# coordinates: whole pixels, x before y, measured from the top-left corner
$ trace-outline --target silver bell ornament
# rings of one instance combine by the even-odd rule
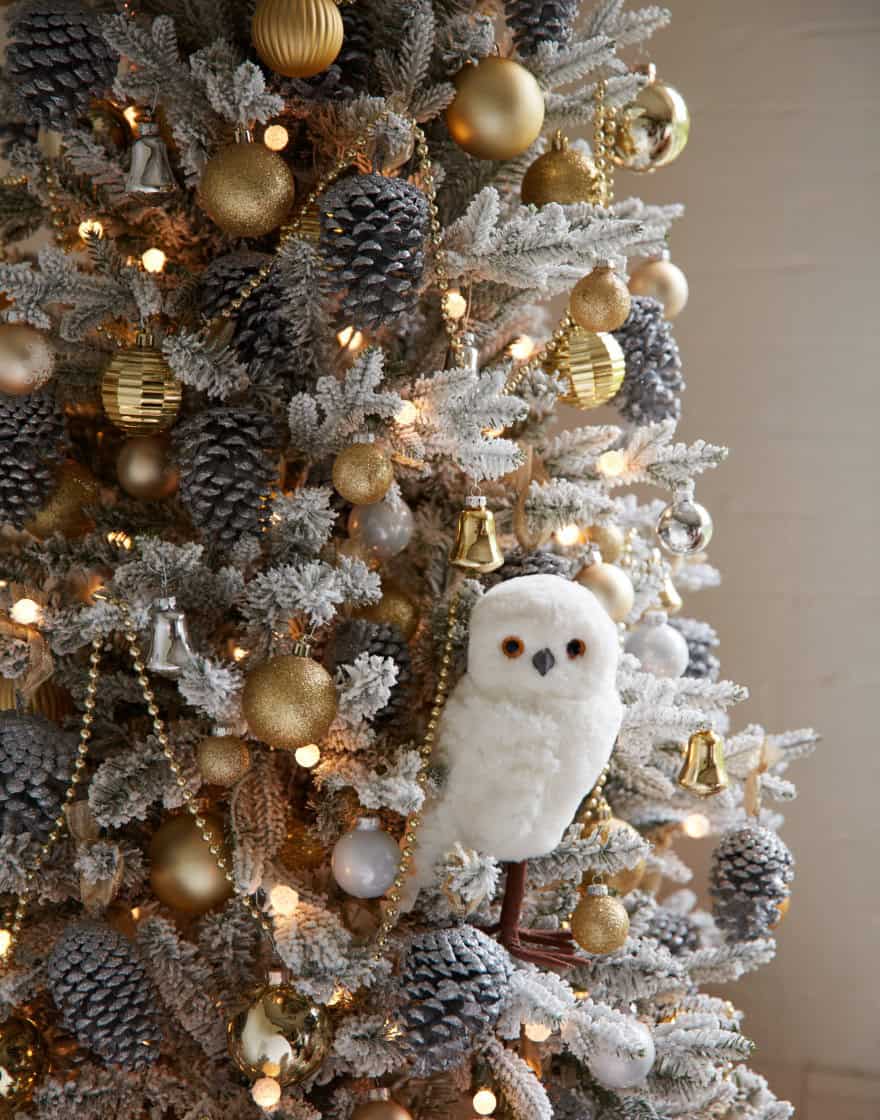
[[[661,513],[657,523],[656,530],[659,541],[666,551],[676,556],[686,556],[698,553],[707,547],[712,537],[714,528],[711,516],[705,507],[694,501],[690,494],[685,494],[676,497]]]
[[[195,656],[190,643],[185,613],[177,609],[175,599],[170,597],[157,600],[153,616],[153,632],[146,668],[152,672],[170,679],[176,679],[194,663]]]
[[[132,146],[130,166],[124,187],[128,193],[149,194],[165,194],[173,192],[177,187],[165,143],[159,134],[159,125],[148,119],[138,122],[138,135]]]
[[[459,340],[457,353],[451,345],[448,349],[444,368],[465,368],[475,375],[479,372],[479,348],[476,343],[475,336],[471,333],[464,333]]]
[[[337,883],[343,891],[354,897],[364,899],[381,897],[393,884],[398,870],[401,854],[398,844],[390,834],[384,831],[378,818],[370,817],[360,817],[357,822],[355,828],[342,836],[335,845],[332,856],[332,872]]]
[[[680,632],[668,624],[666,612],[652,611],[646,614],[638,625],[629,632],[625,640],[625,650],[640,660],[643,670],[659,677],[677,678],[683,675],[689,663],[689,652],[687,642]]]

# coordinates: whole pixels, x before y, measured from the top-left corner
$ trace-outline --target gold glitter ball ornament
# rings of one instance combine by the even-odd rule
[[[116,462],[117,477],[121,488],[132,497],[147,501],[157,501],[168,497],[176,491],[179,479],[178,472],[170,460],[168,441],[160,436],[146,436],[129,439],[123,445]]]
[[[648,66],[648,84],[641,89],[635,100],[619,113],[613,155],[614,163],[636,172],[651,172],[672,162],[683,150],[688,140],[690,125],[690,115],[684,99],[677,90],[656,78],[655,68]]]
[[[591,885],[581,899],[571,917],[571,929],[575,942],[587,952],[596,955],[611,953],[621,948],[626,941],[629,930],[629,918],[625,907],[621,901],[609,894],[607,886]]]
[[[625,375],[625,359],[622,349],[612,334],[587,331],[573,325],[544,362],[544,369],[549,373],[558,372],[567,380],[569,388],[559,399],[582,410],[590,410],[610,401],[619,391]]]
[[[538,82],[526,68],[513,60],[492,56],[465,65],[455,78],[456,94],[446,113],[446,123],[452,139],[467,153],[480,159],[503,160],[522,154],[539,136],[544,121],[544,96]]]
[[[295,198],[295,185],[292,173],[282,157],[262,144],[243,140],[222,148],[208,161],[199,184],[198,201],[210,218],[228,235],[234,237],[260,237],[272,232],[287,218]]]
[[[618,330],[629,316],[631,304],[630,292],[625,282],[611,265],[600,264],[574,286],[569,301],[569,314],[576,324],[584,330],[596,332],[608,332]]]
[[[190,813],[186,812],[165,820],[154,833],[150,847],[150,885],[157,898],[172,909],[194,916],[202,914],[231,897],[234,888],[226,878]],[[206,823],[205,830],[210,835],[212,844],[220,847],[227,860],[223,818],[215,812],[203,812],[202,816]]]
[[[141,331],[133,348],[118,351],[104,371],[101,383],[101,398],[106,415],[115,426],[131,435],[148,435],[164,430],[175,421],[181,402],[181,387],[160,350],[156,349],[149,334]]]
[[[344,30],[342,19],[335,0],[259,0],[252,20],[251,33],[253,44],[260,59],[273,70],[287,77],[298,78],[310,77],[328,68],[338,55],[342,45]]]
[[[664,317],[668,320],[674,320],[687,305],[689,290],[687,279],[683,271],[666,257],[645,261],[634,269],[629,280],[630,294],[655,298],[663,305]]]
[[[251,762],[250,750],[242,739],[231,735],[212,735],[202,740],[197,747],[197,762],[200,773],[205,783],[224,787],[230,787],[236,784],[249,769]]]
[[[10,1117],[31,1100],[36,1086],[48,1068],[48,1057],[45,1044],[36,1024],[23,1016],[13,1015],[0,1022],[0,1116]]]
[[[613,564],[598,561],[581,568],[576,577],[577,582],[591,590],[599,600],[603,607],[614,622],[622,622],[626,619],[633,607],[635,594],[631,580],[623,569]]]
[[[0,327],[0,392],[15,396],[26,395],[40,388],[50,380],[54,369],[55,355],[45,336],[33,327],[19,323],[2,323]]]
[[[579,152],[570,148],[568,139],[558,129],[549,149],[532,163],[524,175],[521,186],[522,203],[542,206],[552,202],[567,204],[592,201],[597,189],[596,171],[590,160]]]
[[[283,655],[267,659],[248,674],[242,697],[242,711],[252,733],[273,748],[293,750],[319,740],[325,735],[337,713],[337,696],[332,677],[324,667],[308,656]]]
[[[28,532],[41,539],[46,539],[56,533],[69,537],[82,536],[93,528],[93,523],[84,512],[84,507],[96,504],[99,500],[100,488],[98,481],[86,467],[72,460],[60,465],[56,473],[57,487],[44,506],[25,527]]]
[[[607,887],[622,895],[637,888],[642,881],[646,870],[645,860],[641,860],[632,868],[626,868],[612,875],[603,876],[602,880]],[[640,840],[640,833],[629,822],[612,816],[606,820],[588,822],[584,827],[582,836],[587,837],[597,828],[601,830],[600,834],[604,844],[612,834],[620,833],[628,835],[634,841]],[[582,887],[593,885],[594,877],[588,873],[582,880]]]
[[[302,1081],[318,1068],[329,1052],[332,1042],[332,1025],[326,1010],[290,986],[280,985],[264,988],[250,1004],[228,1020],[227,1031],[229,1053],[241,1072],[252,1079],[270,1075],[282,1086]]]
[[[396,625],[407,641],[413,636],[419,624],[420,613],[417,601],[396,584],[383,580],[382,595],[378,603],[359,608],[354,613],[354,617],[377,623]]]
[[[341,497],[355,505],[370,505],[383,500],[394,478],[393,467],[388,453],[374,443],[360,442],[351,445],[338,453],[332,466],[332,479],[334,487]]]

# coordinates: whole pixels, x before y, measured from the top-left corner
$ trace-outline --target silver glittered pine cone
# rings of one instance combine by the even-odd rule
[[[392,689],[388,703],[373,719],[373,725],[380,726],[391,723],[407,710],[410,698],[410,687],[412,680],[412,668],[409,647],[400,629],[393,624],[375,623],[367,620],[353,619],[341,623],[336,629],[332,650],[333,665],[350,664],[361,654],[391,658],[397,667],[397,679]]]
[[[44,505],[55,486],[54,467],[61,461],[66,440],[65,418],[56,402],[53,385],[25,396],[10,396],[0,392],[0,524],[8,523],[19,530]]]
[[[499,583],[523,576],[541,574],[557,575],[565,579],[572,579],[572,560],[548,551],[539,550],[527,552],[517,547],[505,552],[504,566],[482,577],[482,582],[487,589]]]
[[[106,1063],[134,1071],[145,1069],[158,1059],[161,1035],[159,998],[133,946],[124,936],[102,922],[83,921],[69,925],[54,946],[47,962],[47,987],[66,1027],[82,1045],[95,1053]]]
[[[75,118],[85,113],[91,101],[107,93],[115,80],[119,57],[107,44],[100,32],[100,17],[74,0],[40,0],[17,8],[7,33],[6,74],[15,93],[33,118],[45,127],[59,131],[70,128]]]
[[[505,0],[506,21],[513,34],[515,44],[520,55],[524,57],[534,54],[543,43],[552,42],[563,44],[570,40],[580,0]]]
[[[695,951],[699,946],[699,929],[695,922],[688,915],[676,913],[658,906],[645,931],[645,935],[659,941],[674,957],[686,952]]]
[[[733,940],[746,941],[768,936],[780,917],[778,906],[790,893],[789,886],[794,876],[794,861],[790,850],[776,833],[765,827],[751,823],[725,833],[714,851],[710,873],[710,893],[713,899],[713,914],[720,929]]]
[[[696,679],[718,680],[720,675],[720,661],[712,651],[718,647],[720,643],[716,632],[708,623],[690,618],[670,617],[669,624],[683,635],[688,643],[689,661],[684,676]]]
[[[492,1030],[499,1017],[511,971],[510,956],[493,938],[466,924],[458,927],[433,930],[415,935],[407,946],[399,977],[401,1005],[398,1013],[403,1030],[403,1040],[414,1056],[413,1076],[421,1077],[455,1067],[472,1051],[475,1038]]]
[[[277,482],[282,435],[280,427],[273,417],[252,409],[229,407],[207,408],[173,430],[173,444],[180,475],[179,492],[181,501],[195,526],[213,547],[224,548],[246,533],[256,534],[260,531],[264,504]]]
[[[78,736],[62,731],[57,724],[42,716],[18,714],[14,711],[0,712],[0,836],[11,836],[28,833],[41,843],[46,840],[61,806],[74,767]]]
[[[422,191],[406,181],[372,173],[342,180],[319,199],[321,222],[320,246],[333,288],[344,292],[340,314],[346,325],[371,330],[392,322],[415,305],[424,270],[425,244],[428,228],[428,202]]]
[[[630,314],[622,327],[613,333],[625,355],[625,374],[623,382],[612,403],[625,418],[636,425],[655,423],[671,418],[678,419],[681,409],[680,394],[685,390],[679,350],[672,334],[671,324],[665,319],[662,303],[652,298],[632,296]]]

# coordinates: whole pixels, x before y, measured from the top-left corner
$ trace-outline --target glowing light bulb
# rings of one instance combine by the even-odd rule
[[[572,523],[558,530],[555,534],[556,541],[563,547],[570,547],[578,543],[581,537],[581,530],[577,525]]]
[[[299,895],[297,891],[285,884],[275,884],[269,894],[269,902],[274,912],[283,917],[291,917],[297,908],[299,903]]]
[[[320,761],[321,755],[320,749],[315,743],[308,744],[296,749],[294,757],[296,762],[301,766],[305,768],[312,768]]]
[[[123,115],[132,129],[136,128],[138,117],[138,106],[130,105],[123,111]]]
[[[710,823],[708,819],[704,814],[698,812],[690,814],[686,817],[683,823],[683,828],[686,834],[692,838],[701,838],[707,836],[710,831]]]
[[[271,1077],[263,1077],[255,1081],[251,1090],[252,1099],[257,1106],[268,1111],[274,1109],[281,1099],[281,1087],[278,1081]]]
[[[289,134],[287,130],[283,125],[278,124],[274,124],[267,127],[264,133],[263,138],[264,143],[267,148],[273,151],[281,151],[286,147],[289,141]]]
[[[626,458],[623,452],[619,450],[608,450],[599,456],[596,463],[597,471],[606,477],[619,477],[626,469],[627,464]]]
[[[364,344],[364,337],[362,332],[353,326],[348,326],[337,332],[337,339],[341,348],[354,352],[360,350]]]
[[[0,929],[0,957],[5,957],[9,951],[12,943],[12,935],[10,930],[6,929]]]
[[[238,662],[244,660],[248,655],[248,650],[241,646],[234,646],[232,653],[233,659]]]
[[[552,1029],[544,1024],[538,1023],[527,1023],[524,1028],[526,1036],[531,1042],[540,1043],[546,1041],[552,1033]]]
[[[10,611],[10,617],[13,622],[25,626],[37,626],[42,619],[42,609],[37,602],[29,598],[21,598],[14,603]]]
[[[112,530],[107,533],[107,542],[122,551],[130,551],[133,547],[133,539],[123,530]]]
[[[166,254],[160,249],[156,247],[151,247],[142,254],[141,261],[144,268],[147,272],[155,274],[161,273],[164,270],[167,259]]]
[[[512,357],[518,361],[525,361],[534,353],[536,346],[534,341],[529,335],[523,335],[516,339],[510,344],[509,351]]]
[[[465,316],[467,309],[467,301],[458,288],[450,288],[446,294],[444,302],[446,314],[453,320],[459,320]]]
[[[494,1112],[497,1106],[497,1098],[493,1091],[489,1088],[482,1088],[475,1093],[472,1103],[475,1112],[481,1116],[489,1116]]]
[[[78,229],[79,236],[84,240],[91,234],[100,238],[103,237],[104,231],[103,223],[96,219],[86,219],[79,224]]]
[[[141,912],[140,907],[136,907],[131,908],[131,916],[134,921],[137,921],[140,917]]]
[[[414,423],[418,416],[418,410],[415,404],[411,401],[404,401],[394,418],[397,423],[403,426],[410,425]]]

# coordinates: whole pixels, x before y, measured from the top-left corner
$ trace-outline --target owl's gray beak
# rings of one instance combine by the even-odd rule
[[[555,665],[555,658],[551,650],[545,647],[534,654],[532,658],[532,662],[534,666],[543,678]]]

